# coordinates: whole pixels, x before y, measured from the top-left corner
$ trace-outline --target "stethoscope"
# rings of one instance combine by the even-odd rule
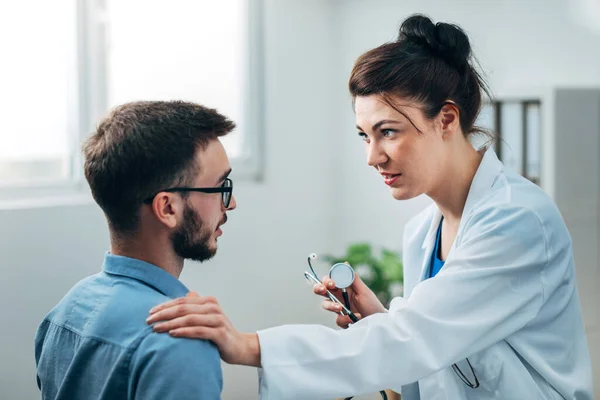
[[[336,288],[341,289],[343,297],[344,303],[340,302],[326,287],[326,295],[331,301],[340,305],[341,306],[340,315],[347,315],[354,324],[358,319],[354,313],[350,309],[350,304],[348,294],[346,290],[354,281],[355,277],[355,273],[352,267],[346,263],[336,263],[330,268],[329,277],[335,282]],[[318,277],[310,261],[317,259],[317,255],[313,253],[308,256],[308,264],[311,272],[305,271],[304,274],[306,279],[318,284],[323,284],[321,280]],[[380,394],[383,400],[387,400],[387,396],[384,391],[380,391]],[[348,397],[343,400],[349,400],[354,397]]]

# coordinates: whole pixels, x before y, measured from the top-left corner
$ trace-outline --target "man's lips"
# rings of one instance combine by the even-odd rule
[[[216,229],[216,231],[218,231],[222,232],[220,228],[223,225],[227,222],[227,218],[228,219],[226,214],[225,214],[222,220],[218,225]]]

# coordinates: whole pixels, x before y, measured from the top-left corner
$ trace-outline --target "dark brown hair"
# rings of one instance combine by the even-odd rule
[[[393,102],[390,96],[395,95],[422,105],[425,118],[433,119],[448,101],[454,102],[459,110],[461,128],[465,136],[475,132],[487,133],[474,125],[482,104],[482,91],[491,97],[484,81],[473,65],[474,59],[468,37],[460,27],[445,23],[434,24],[428,17],[421,15],[413,15],[402,23],[397,40],[391,43],[386,43],[365,53],[358,58],[352,70],[349,82],[349,89],[353,98],[375,94],[380,95],[394,108],[406,116]]]
[[[123,234],[134,232],[137,227],[140,207],[144,199],[169,186],[190,184],[198,171],[195,155],[198,148],[204,148],[213,140],[230,132],[236,126],[233,122],[213,109],[192,103],[180,101],[142,101],[124,104],[115,108],[101,121],[96,130],[83,144],[85,178],[88,182],[95,200],[105,213],[111,232]]]

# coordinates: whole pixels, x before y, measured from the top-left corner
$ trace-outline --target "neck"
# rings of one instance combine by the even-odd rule
[[[178,279],[183,269],[183,259],[175,254],[168,238],[151,237],[145,238],[143,234],[135,237],[120,238],[111,233],[111,238],[110,253],[116,255],[137,259],[157,266],[165,270]]]
[[[482,160],[483,154],[475,150],[469,142],[465,142],[461,149],[456,154],[461,154],[461,156],[451,158],[449,162],[444,164],[444,175],[436,187],[435,191],[428,194],[436,204],[444,217],[444,219],[450,223],[458,223],[462,216],[463,211],[473,179]]]

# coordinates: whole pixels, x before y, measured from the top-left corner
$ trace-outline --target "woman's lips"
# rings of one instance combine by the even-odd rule
[[[384,179],[385,184],[389,186],[393,185],[396,181],[401,175],[402,174],[389,174],[385,173],[384,175],[382,172],[382,175]]]

